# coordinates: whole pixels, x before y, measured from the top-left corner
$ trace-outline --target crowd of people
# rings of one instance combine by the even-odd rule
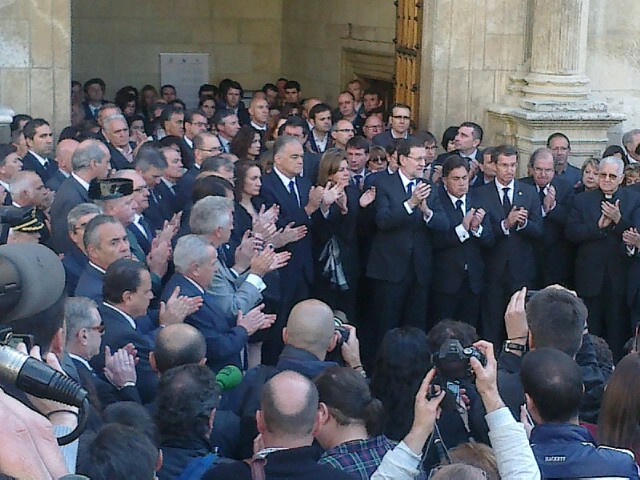
[[[0,146],[1,243],[16,248],[36,243],[59,257],[65,273],[60,295],[37,313],[10,321],[13,331],[34,341],[18,347],[74,379],[89,393],[88,423],[78,440],[58,449],[54,438],[78,426],[78,409],[25,395],[4,383],[0,401],[8,429],[3,442],[19,445],[26,461],[0,453],[0,472],[10,478],[61,478],[68,472],[94,479],[419,478],[450,479],[637,478],[640,449],[640,361],[637,338],[640,315],[640,130],[631,130],[599,157],[587,159],[581,169],[570,164],[571,140],[559,131],[529,157],[526,175],[517,176],[523,161],[511,145],[484,146],[482,126],[470,121],[446,129],[441,139],[413,124],[411,108],[401,103],[385,106],[379,93],[354,80],[336,97],[337,109],[317,97],[303,97],[299,82],[282,78],[247,96],[237,81],[201,85],[197,108],[187,108],[172,85],[121,88],[109,103],[104,81],[98,78],[71,84],[72,123],[56,139],[46,119],[17,114],[11,125],[11,142]]]

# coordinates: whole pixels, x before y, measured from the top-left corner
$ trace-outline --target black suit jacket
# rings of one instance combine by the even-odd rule
[[[483,258],[483,248],[489,247],[493,244],[494,236],[489,218],[485,216],[480,237],[476,237],[470,232],[468,237],[463,243],[456,232],[456,227],[462,223],[462,219],[443,186],[439,185],[437,190],[443,210],[447,216],[450,228],[446,231],[432,231],[433,249],[433,267],[434,275],[433,290],[449,294],[455,293],[460,287],[466,275],[468,275],[470,287],[473,293],[479,294],[483,289],[485,268]],[[475,192],[469,192],[466,196],[465,208],[467,213],[471,208],[481,208]]]
[[[296,177],[295,179],[300,196],[300,204],[293,198],[276,173],[272,171],[262,177],[261,197],[265,203],[265,208],[269,208],[274,204],[278,204],[280,208],[280,213],[277,225],[279,229],[294,221],[295,226],[305,225],[311,229],[312,221],[303,208],[308,202],[311,184],[306,177]],[[283,248],[291,252],[292,256],[287,266],[280,270],[282,282],[299,281],[301,275],[309,285],[313,282],[313,265],[311,239],[311,231],[305,237]]]
[[[411,197],[405,190],[398,172],[391,175],[381,175],[376,183],[377,193],[374,205],[377,230],[373,242],[367,266],[367,277],[397,283],[403,279],[410,268],[414,268],[419,283],[425,286],[429,284],[432,269],[430,229],[446,231],[449,225],[446,216],[442,210],[438,196],[432,191],[428,198],[428,204],[433,213],[432,217],[427,225],[419,208],[415,208],[410,215],[402,204]]]
[[[48,168],[45,169],[31,152],[29,152],[22,158],[23,166],[23,170],[27,170],[32,171],[36,173],[41,177],[42,181],[46,184],[49,180],[55,174],[58,169],[55,161],[51,159],[48,159]]]
[[[556,206],[543,217],[543,236],[534,241],[534,253],[538,270],[538,287],[542,288],[548,285],[558,283],[566,285],[572,274],[573,254],[573,247],[566,239],[565,232],[569,213],[572,209],[575,196],[573,187],[563,180],[554,177],[551,184],[556,189]],[[522,181],[533,186],[538,193],[538,189],[532,177],[525,177]]]
[[[386,149],[394,142],[399,142],[403,139],[396,139],[392,137],[390,129],[385,131],[374,136],[372,140],[373,144],[381,146]],[[408,134],[407,139],[414,137]]]
[[[137,390],[135,386],[129,386],[118,390],[110,383],[104,379],[94,370],[88,369],[84,363],[74,358],[71,358],[78,372],[81,385],[89,391],[94,390],[103,408],[111,404],[121,401],[132,401],[138,403],[142,403]]]
[[[136,321],[138,326],[135,330],[123,315],[111,308],[100,303],[99,310],[103,322],[105,326],[105,331],[102,337],[101,352],[104,352],[104,347],[109,346],[112,353],[130,343],[136,347],[138,354],[139,361],[136,366],[137,380],[137,391],[144,404],[152,402],[156,395],[158,379],[157,373],[153,371],[149,362],[149,354],[154,348],[153,340],[155,336],[153,331],[146,329],[148,324],[144,324],[145,329]],[[92,359],[91,364],[96,370],[101,371],[104,366],[104,357],[101,353]],[[150,320],[146,319],[150,325]]]
[[[321,155],[310,151],[305,151],[303,159],[303,175],[312,185],[316,185],[318,178],[319,166]]]
[[[58,168],[54,175],[46,182],[45,186],[49,189],[53,191],[57,191],[61,185],[68,177],[63,174]]]
[[[134,169],[135,167],[134,163],[129,162],[121,152],[115,147],[111,143],[107,143],[108,148],[111,156],[111,166],[117,170],[130,169]]]
[[[320,155],[325,152],[321,152],[320,149],[316,143],[315,139],[312,132],[309,132],[307,144],[308,150],[309,150]],[[325,150],[333,146],[333,140],[330,134],[331,133],[327,133],[328,138]]]
[[[620,278],[626,278],[629,261],[622,240],[622,233],[630,227],[640,227],[640,196],[633,190],[627,188],[617,190],[613,197],[612,201],[620,200],[621,221],[601,230],[597,224],[601,214],[601,202],[605,200],[604,196],[600,190],[588,191],[578,194],[575,198],[574,206],[569,215],[566,232],[568,239],[577,245],[575,268],[575,281],[577,293],[581,296],[592,297],[599,295],[607,271],[613,276]]]
[[[52,246],[59,254],[71,248],[72,243],[68,236],[67,220],[67,216],[71,209],[82,203],[90,202],[87,190],[71,175],[61,185],[56,194],[52,205],[50,211],[52,234]]]
[[[172,216],[183,208],[185,206],[181,206],[182,198],[179,193],[178,189],[174,186],[175,193],[162,181],[154,189],[158,199],[159,210],[163,219],[166,220],[170,220]]]
[[[181,153],[182,160],[184,167],[188,169],[192,168],[195,162],[193,148],[186,143],[184,137],[180,137],[178,143]]]
[[[508,235],[504,234],[501,224],[505,217],[501,195],[499,196],[495,181],[475,189],[479,203],[485,210],[490,222],[495,238],[495,246],[486,251],[485,260],[487,279],[491,281],[497,281],[507,270],[511,275],[513,281],[519,284],[529,284],[535,279],[535,263],[533,253],[533,240],[542,236],[543,228],[538,194],[532,186],[516,180],[514,184],[513,206],[526,208],[529,213],[528,220],[525,227],[520,229],[512,227]]]

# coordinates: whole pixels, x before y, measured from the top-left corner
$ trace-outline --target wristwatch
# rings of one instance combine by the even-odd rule
[[[508,340],[506,340],[503,344],[503,348],[505,352],[509,353],[520,352],[522,353],[526,351],[526,345],[524,345]]]

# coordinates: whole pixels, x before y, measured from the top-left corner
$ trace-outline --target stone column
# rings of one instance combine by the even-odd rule
[[[523,89],[525,96],[532,98],[574,101],[587,99],[589,92],[589,79],[585,74],[586,68],[587,34],[589,7],[589,0],[533,0],[530,73],[524,77],[526,85]]]

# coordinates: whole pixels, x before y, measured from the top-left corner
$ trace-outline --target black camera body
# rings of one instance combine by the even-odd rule
[[[485,355],[476,348],[472,346],[468,347],[463,347],[458,339],[449,339],[441,346],[440,350],[432,355],[431,359],[440,376],[452,380],[459,380],[473,376],[469,361],[473,356],[480,361],[483,366],[486,366],[487,361]]]
[[[10,326],[0,324],[0,345],[6,345],[16,349],[19,343],[24,343],[27,349],[27,352],[30,352],[34,344],[34,339],[33,335],[27,334],[16,334]]]

